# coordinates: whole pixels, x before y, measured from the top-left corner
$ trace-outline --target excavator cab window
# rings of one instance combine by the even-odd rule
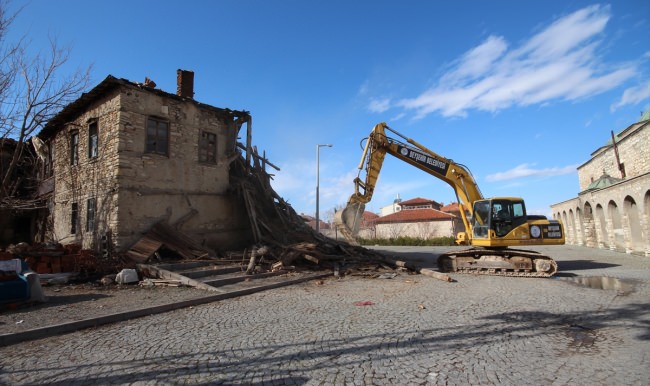
[[[472,224],[473,236],[475,238],[489,238],[490,218],[490,203],[489,199],[484,201],[475,201],[473,208]]]
[[[497,237],[504,237],[515,227],[519,226],[526,221],[525,209],[523,201],[503,200],[494,200],[492,203],[492,219],[491,223]]]

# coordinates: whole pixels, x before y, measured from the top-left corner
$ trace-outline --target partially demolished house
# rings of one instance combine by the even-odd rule
[[[207,248],[219,250],[251,242],[251,229],[245,203],[230,187],[230,164],[242,155],[237,140],[242,125],[247,127],[245,150],[250,148],[251,117],[248,112],[217,108],[194,100],[194,72],[177,70],[177,92],[173,94],[155,88],[155,83],[147,79],[143,84],[109,76],[87,93],[66,107],[45,126],[38,136],[44,143],[41,152],[46,177],[39,188],[39,194],[49,199],[49,218],[43,238],[66,244],[80,244],[83,248],[101,251],[105,255],[126,250],[156,224],[163,223],[180,231]]]
[[[12,243],[29,242],[32,236],[34,225],[40,202],[34,199],[38,177],[34,166],[37,162],[35,154],[31,151],[32,145],[19,147],[19,142],[10,138],[0,138],[0,179],[7,177],[8,184],[4,195],[0,195],[0,248]],[[19,155],[10,175],[6,175],[17,151]]]

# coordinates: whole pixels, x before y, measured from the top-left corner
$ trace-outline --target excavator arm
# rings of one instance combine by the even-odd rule
[[[348,240],[353,240],[357,235],[365,206],[372,198],[374,191],[386,154],[389,154],[449,184],[454,190],[458,199],[461,216],[466,230],[470,230],[471,226],[465,213],[472,213],[472,203],[477,200],[483,199],[483,195],[471,174],[467,168],[435,153],[421,144],[395,131],[382,122],[375,126],[366,141],[359,166],[359,176],[354,180],[355,190],[349,199],[346,208],[336,213],[335,222],[338,228]],[[387,131],[402,139],[400,140],[387,136]],[[365,179],[361,179],[361,174],[365,169]]]

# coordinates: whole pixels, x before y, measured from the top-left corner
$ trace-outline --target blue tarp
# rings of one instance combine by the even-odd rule
[[[0,303],[7,303],[23,301],[27,301],[30,297],[30,287],[24,274],[29,268],[25,261],[21,260],[19,262],[19,272],[12,268],[11,272],[17,272],[17,278],[12,280],[4,281],[0,281]],[[4,270],[12,264],[8,261],[0,266],[0,269]]]

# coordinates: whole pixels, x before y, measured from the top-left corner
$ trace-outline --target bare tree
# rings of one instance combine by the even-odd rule
[[[75,100],[89,84],[91,66],[85,69],[80,68],[67,74],[65,67],[69,60],[70,51],[69,47],[61,47],[54,38],[50,38],[48,50],[32,55],[28,53],[29,42],[24,38],[13,44],[5,42],[6,32],[15,16],[6,16],[7,3],[0,0],[0,41],[2,45],[0,63],[0,136],[0,140],[2,144],[8,139],[15,141],[15,149],[8,165],[3,165],[0,177],[0,208],[10,206],[18,182],[15,178],[16,169],[24,154],[26,142],[56,114],[65,106]]]

